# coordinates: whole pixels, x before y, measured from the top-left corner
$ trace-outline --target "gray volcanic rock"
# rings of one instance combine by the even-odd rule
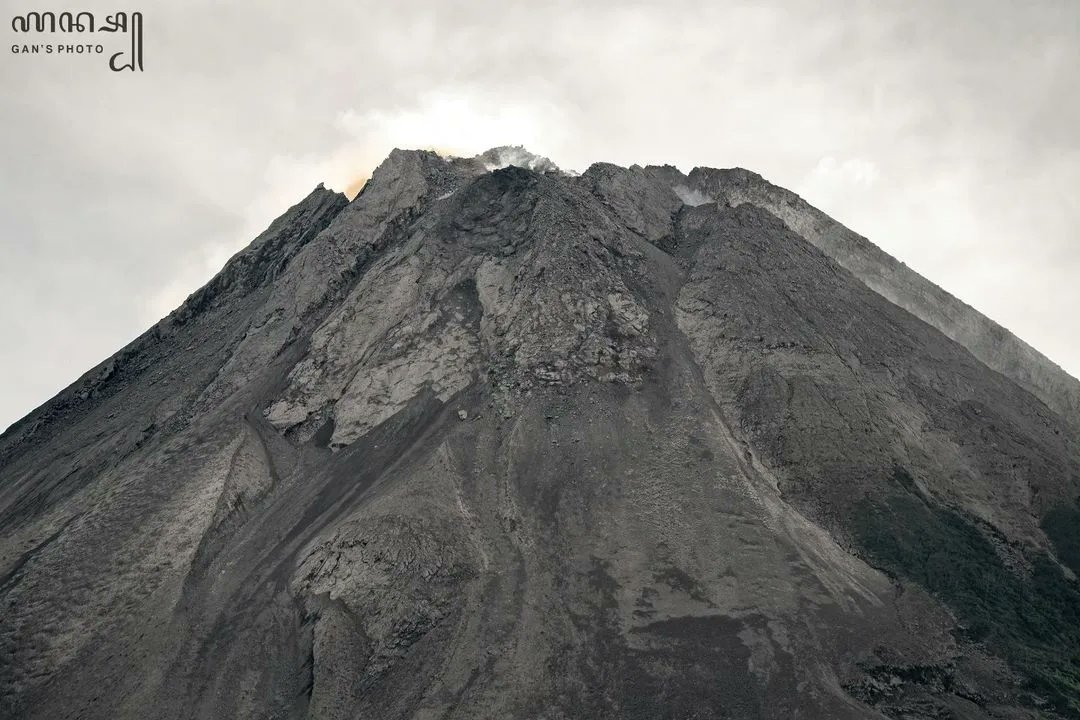
[[[1061,718],[1080,714],[1080,509],[1080,446],[1071,407],[1052,390],[1076,382],[921,278],[900,274],[865,240],[841,242],[847,232],[746,171],[595,165],[576,178],[520,148],[499,148],[469,160],[395,150],[352,202],[321,188],[290,210],[176,312],[0,437],[0,713],[3,717],[168,718]]]
[[[1026,388],[1080,428],[1080,381],[1070,376],[1049,359],[993,321],[924,278],[868,241],[808,204],[794,193],[770,184],[754,173],[743,170],[716,170],[698,168],[688,178],[694,187],[731,205],[749,203],[767,210],[783,220],[790,228],[815,245],[872,289],[934,327],[963,346],[984,363]]]

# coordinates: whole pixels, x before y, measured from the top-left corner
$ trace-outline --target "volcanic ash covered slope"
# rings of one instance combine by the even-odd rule
[[[497,149],[471,160],[394,150],[354,201],[320,188],[286,213],[177,311],[0,437],[0,716],[15,718],[1064,718],[1080,714],[1080,524],[1076,381],[980,315],[926,282],[872,267],[884,254],[792,196],[747,172],[597,165],[576,177],[518,149]],[[891,291],[870,277],[893,277]]]

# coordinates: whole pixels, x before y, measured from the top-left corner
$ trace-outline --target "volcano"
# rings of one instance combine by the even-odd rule
[[[746,170],[597,164],[576,175],[520,148],[497,148],[472,159],[395,149],[352,201],[321,186],[280,217],[177,310],[0,436],[0,715],[6,718],[411,718],[631,718],[1080,718],[1080,383],[1016,337],[791,193]]]

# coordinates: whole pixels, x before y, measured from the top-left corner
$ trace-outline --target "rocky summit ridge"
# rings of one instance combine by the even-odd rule
[[[395,149],[352,201],[321,186],[279,218],[176,311],[0,436],[0,718],[1063,718],[1080,716],[1080,434],[1080,384],[1016,337],[792,194],[749,171],[596,164],[577,176],[521,148],[503,147],[468,159]]]

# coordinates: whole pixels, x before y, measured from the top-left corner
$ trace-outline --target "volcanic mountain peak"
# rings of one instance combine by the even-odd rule
[[[275,222],[170,316],[0,437],[0,593],[7,612],[0,633],[0,717],[175,718],[474,718],[1073,717],[1078,711],[1080,621],[1080,448],[1077,383],[1016,338],[798,198],[749,171],[595,164],[580,176],[566,175],[517,147],[465,159],[395,149],[353,200],[319,187]]]

